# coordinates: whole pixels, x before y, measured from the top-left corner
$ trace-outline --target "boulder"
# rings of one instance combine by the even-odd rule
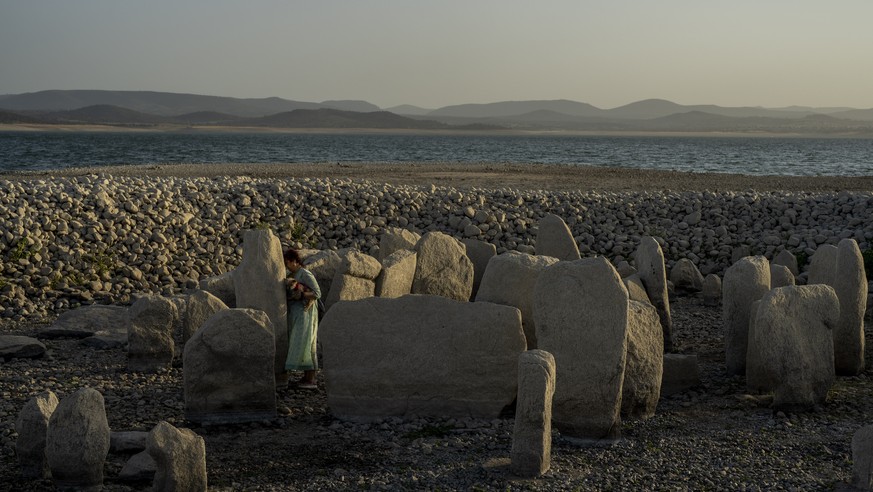
[[[13,335],[0,335],[0,359],[23,358],[36,358],[45,355],[46,348],[44,344],[35,338],[25,336]]]
[[[553,406],[553,423],[564,435],[584,440],[616,439],[620,434],[620,410],[627,351],[628,293],[617,272],[605,258],[597,257],[569,262],[558,262],[544,269],[539,276],[534,291],[534,315],[538,347],[553,354],[556,364],[557,378]]]
[[[417,259],[416,271],[412,288],[412,294],[437,295],[460,301],[469,301],[472,290],[474,272],[472,263],[466,254],[465,246],[459,240],[438,231],[433,231],[425,234],[416,245]]]
[[[362,299],[375,296],[376,283],[372,280],[352,276],[344,274],[338,274],[333,280],[330,292],[324,302],[327,310],[340,301],[348,301]]]
[[[541,256],[535,256],[513,252],[507,252],[493,257],[489,262],[476,297],[476,302],[489,302],[511,306],[518,308],[521,312],[526,341],[528,349],[537,348],[537,343],[534,317],[533,294],[535,285],[540,274],[545,268],[557,262],[556,258]]]
[[[236,308],[219,311],[209,318],[185,345],[183,360],[183,379],[186,419],[203,424],[230,423],[255,421],[276,417],[276,400],[273,355],[275,351],[271,323],[263,311]]]
[[[827,394],[835,379],[834,356],[831,327],[835,325],[839,316],[839,302],[833,289],[825,285],[817,284],[804,286],[790,286],[772,289],[760,301],[749,335],[746,374],[747,384],[751,391],[766,392],[775,392],[774,407],[793,411],[808,409],[825,401]]]
[[[394,298],[402,296],[410,293],[414,277],[417,259],[416,252],[409,250],[398,250],[385,258],[382,263],[382,269],[375,283],[375,295],[379,297]]]
[[[795,255],[788,250],[783,250],[775,256],[771,262],[771,265],[780,265],[788,268],[788,269],[794,278],[801,273],[798,267],[798,263]]]
[[[660,396],[664,357],[662,333],[657,312],[650,304],[630,300],[628,304],[627,353],[622,392],[621,409],[622,416],[648,418],[654,415]]]
[[[236,293],[234,281],[234,270],[220,275],[205,278],[200,280],[198,285],[200,290],[208,292],[222,301],[227,306],[231,308],[236,307]]]
[[[176,314],[176,306],[166,298],[156,295],[148,295],[142,297],[131,306],[128,312],[128,370],[138,372],[154,372],[171,367],[174,355],[173,324]]]
[[[336,304],[326,315],[318,329],[323,351],[328,404],[333,415],[340,418],[379,418],[389,416],[438,416],[495,418],[515,399],[517,387],[517,358],[526,349],[519,310],[511,307],[481,302],[459,302],[439,296],[409,295],[393,299],[375,297]]]
[[[816,250],[810,259],[807,280],[807,284],[819,284],[834,285],[834,277],[836,270],[836,266],[838,250],[837,246],[829,244],[821,244]]]
[[[651,235],[641,238],[640,244],[635,254],[635,262],[641,279],[651,302],[658,312],[663,334],[664,348],[667,352],[672,351],[672,320],[670,310],[665,264],[662,249],[658,242]]]
[[[839,320],[833,331],[833,337],[836,372],[841,375],[858,375],[864,370],[865,362],[864,314],[866,307],[868,288],[863,258],[857,243],[854,239],[844,239],[839,242],[834,279],[832,285],[839,300]]]
[[[555,386],[555,363],[553,355],[541,350],[529,350],[519,355],[518,368],[518,392],[511,452],[511,470],[514,475],[531,478],[541,476],[550,468],[551,448],[551,428],[552,402]]]
[[[184,345],[203,324],[207,319],[220,310],[228,309],[229,307],[217,297],[206,291],[202,290],[198,290],[190,295],[186,308],[185,320],[182,332],[182,341]]]
[[[783,265],[770,264],[771,289],[782,287],[795,285],[795,278],[789,268]]]
[[[382,262],[390,255],[399,250],[414,250],[416,245],[421,238],[419,234],[409,230],[395,227],[390,227],[385,229],[380,238],[379,249],[379,261]]]
[[[873,490],[873,425],[868,425],[855,432],[852,439],[851,446],[853,467],[851,484],[856,490],[867,491]]]
[[[15,423],[15,430],[18,435],[15,450],[20,465],[22,477],[29,479],[40,479],[50,477],[49,468],[46,459],[46,436],[49,421],[59,402],[55,394],[50,391],[46,391],[31,398],[22,408]]]
[[[682,293],[693,293],[700,292],[703,287],[704,277],[693,262],[686,258],[681,258],[675,264],[671,270],[670,275],[670,280],[674,285],[676,291]]]
[[[624,279],[630,276],[638,274],[637,269],[630,265],[627,260],[621,260],[615,267],[620,276]]]
[[[275,337],[274,369],[276,374],[283,373],[288,347],[287,311],[285,279],[286,273],[280,241],[271,231],[263,229],[245,230],[244,237],[242,261],[234,271],[234,282],[237,307],[261,310],[266,314],[271,323],[268,328]]]
[[[770,289],[770,274],[769,263],[764,256],[749,256],[741,259],[726,270],[723,282],[723,319],[727,370],[729,375],[741,375],[745,374],[751,304],[765,295]]]
[[[667,396],[685,391],[701,385],[700,372],[697,355],[689,354],[681,354],[665,353],[663,360],[663,374],[661,382],[660,393],[663,396]]]
[[[482,278],[491,258],[497,254],[495,245],[481,240],[469,238],[466,238],[461,240],[466,249],[466,254],[471,261],[474,269],[473,285],[470,300],[474,300],[477,294]]]
[[[569,228],[562,218],[553,214],[547,214],[539,221],[536,239],[536,251],[538,255],[551,257],[571,261],[580,259],[580,254],[578,246]]]
[[[714,307],[720,305],[722,297],[722,282],[720,277],[715,274],[708,274],[704,279],[703,290],[702,288],[703,304],[706,306]]]
[[[628,291],[629,299],[635,301],[651,304],[650,300],[641,279],[637,273],[622,278],[623,281]],[[660,318],[659,320],[659,327],[660,325]],[[662,345],[663,347],[663,340]]]
[[[126,338],[127,328],[127,307],[94,304],[74,309],[60,314],[52,325],[38,331],[38,338],[84,338],[103,333],[123,333]]]
[[[102,486],[104,462],[109,451],[110,431],[105,411],[103,396],[96,390],[83,387],[60,401],[50,418],[46,436],[46,456],[55,486],[62,489],[97,487]]]
[[[118,475],[118,480],[122,482],[153,482],[157,469],[157,465],[155,461],[148,452],[144,450],[131,456],[125,463]]]
[[[383,267],[376,258],[356,250],[348,250],[342,257],[342,263],[339,271],[346,275],[371,280],[375,280]]]
[[[342,266],[342,259],[335,251],[329,250],[324,250],[307,257],[303,262],[303,266],[312,273],[318,283],[322,293],[322,297],[326,299],[332,287],[333,279]]]
[[[188,429],[179,429],[164,421],[160,421],[149,433],[147,444],[147,451],[156,464],[156,471],[154,475],[153,488],[159,491],[207,491],[206,451],[204,439]]]

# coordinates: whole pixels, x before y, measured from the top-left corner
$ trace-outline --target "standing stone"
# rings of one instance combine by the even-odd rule
[[[236,296],[234,282],[234,270],[217,276],[204,278],[199,281],[199,289],[208,292],[218,298],[227,306],[231,308],[236,307]]]
[[[438,296],[408,295],[393,299],[375,297],[336,304],[328,313],[319,327],[319,338],[323,347],[324,367],[328,405],[333,415],[342,418],[378,418],[390,416],[419,416],[496,418],[517,396],[518,357],[525,349],[520,313],[516,308],[489,303],[457,301]]]
[[[795,255],[788,250],[783,250],[777,255],[776,255],[770,265],[778,265],[785,266],[790,272],[795,277],[800,274],[797,260]]]
[[[161,421],[150,431],[147,441],[147,451],[156,463],[156,470],[153,483],[154,490],[161,491],[207,491],[206,451],[204,439],[188,429],[178,429],[165,421]]]
[[[375,295],[379,297],[390,298],[400,297],[410,293],[414,277],[417,259],[416,252],[409,250],[398,250],[385,258],[382,263],[382,269],[375,283]]]
[[[853,436],[851,445],[853,465],[852,480],[852,486],[858,490],[867,491],[873,490],[873,425],[869,425],[857,430]]]
[[[864,348],[865,350],[864,325],[863,319],[867,298],[867,283],[863,258],[855,239],[844,239],[839,242],[833,287],[839,299],[840,309],[840,316],[833,333],[836,373],[843,375],[856,375],[861,373],[865,368]]]
[[[41,479],[49,476],[49,470],[46,458],[46,435],[49,421],[58,404],[58,399],[52,391],[46,391],[31,398],[24,406],[20,412],[15,424],[15,429],[18,436],[16,443],[16,451],[21,469],[22,477],[30,479]]]
[[[825,401],[827,394],[835,379],[833,345],[831,327],[835,325],[839,316],[839,302],[833,289],[825,285],[818,284],[803,286],[790,286],[773,289],[761,299],[749,336],[746,372],[747,384],[752,391],[775,392],[774,407],[790,411],[805,410]]]
[[[657,241],[652,236],[646,236],[641,239],[640,244],[635,254],[635,261],[638,272],[651,302],[658,312],[664,340],[664,349],[667,353],[672,350],[672,321],[671,317],[663,252]]]
[[[375,296],[375,281],[344,274],[338,274],[333,280],[331,289],[328,295],[324,301],[325,307],[329,310],[335,304],[340,301],[349,301],[367,298]]]
[[[46,438],[46,455],[54,483],[60,489],[97,487],[102,487],[104,462],[108,453],[110,444],[110,431],[105,411],[103,396],[96,390],[89,388],[82,388],[60,401],[50,418]]]
[[[186,312],[185,321],[182,334],[183,343],[186,343],[190,338],[203,324],[206,320],[218,311],[229,308],[220,299],[206,291],[198,290],[190,295],[186,308]]]
[[[412,288],[412,294],[437,295],[460,301],[469,301],[473,283],[473,264],[467,256],[465,246],[461,242],[454,238],[438,231],[433,231],[425,234],[414,247],[417,254],[417,266]]]
[[[617,272],[605,258],[598,257],[568,262],[559,262],[542,270],[534,290],[534,315],[538,347],[553,354],[556,362],[557,379],[553,405],[553,423],[564,435],[585,440],[595,440],[619,437],[621,400],[627,353],[628,293]]]
[[[705,306],[717,306],[720,304],[722,297],[722,282],[720,277],[715,274],[708,274],[704,279],[703,289],[702,293],[703,297],[703,302]]]
[[[311,272],[316,279],[321,290],[323,299],[327,298],[332,288],[332,282],[337,273],[341,269],[342,263],[342,259],[335,251],[329,250],[324,250],[307,257],[303,262],[304,267]]]
[[[723,316],[727,371],[729,375],[745,375],[749,331],[750,311],[753,303],[765,295],[770,289],[770,273],[769,264],[766,258],[762,256],[749,256],[741,259],[726,270],[723,282]]]
[[[674,284],[674,288],[679,292],[692,293],[702,291],[703,285],[704,277],[693,262],[686,258],[681,258],[675,264],[670,273],[670,281]]]
[[[147,295],[142,297],[133,304],[128,311],[128,370],[138,372],[153,372],[171,367],[174,354],[173,325],[176,317],[176,307],[169,299],[155,295]]]
[[[547,267],[558,262],[556,258],[523,254],[515,252],[507,252],[493,257],[489,262],[476,297],[476,302],[489,302],[516,307],[521,311],[523,326],[528,349],[537,348],[537,343],[534,316],[533,296],[534,288],[541,272]]]
[[[474,270],[473,286],[470,301],[474,300],[477,294],[482,278],[491,258],[496,255],[496,245],[476,239],[466,238],[461,240],[466,248],[466,254],[473,264]]]
[[[771,264],[770,267],[771,285],[771,289],[788,286],[792,286],[796,284],[794,275],[787,266],[775,264]]]
[[[540,350],[529,350],[519,355],[518,370],[518,393],[511,456],[511,472],[518,476],[531,478],[540,476],[550,469],[552,400],[555,388],[555,359],[550,353]]]
[[[351,276],[371,280],[375,280],[380,272],[382,267],[380,263],[376,258],[356,250],[348,250],[342,257],[342,263],[340,267],[341,273]]]
[[[580,253],[575,240],[569,228],[562,218],[553,214],[547,214],[539,221],[536,242],[536,251],[538,255],[558,258],[560,260],[566,260],[571,261],[580,259]]]
[[[629,299],[635,301],[651,304],[651,300],[649,298],[641,279],[640,278],[638,273],[633,274],[622,278],[623,281],[628,291]],[[658,325],[660,328],[660,318],[658,321]],[[662,339],[662,348],[663,346],[663,336]]]
[[[188,420],[206,424],[256,421],[274,417],[276,413],[276,401],[273,356],[275,350],[270,321],[262,311],[236,308],[219,311],[207,320],[185,345],[183,360],[183,380],[185,404],[185,416]]]
[[[287,312],[285,280],[286,273],[280,241],[271,231],[263,229],[245,231],[241,264],[234,271],[234,282],[237,307],[263,310],[271,322],[270,330],[275,337],[274,369],[276,374],[283,373],[288,349]]]
[[[405,229],[394,227],[390,227],[385,229],[380,238],[379,251],[379,258],[380,262],[398,250],[414,250],[416,245],[421,238],[419,234]]]
[[[663,340],[657,311],[650,304],[633,301],[628,301],[627,355],[622,394],[622,415],[631,417],[648,418],[654,415],[659,401],[664,362]]]
[[[807,284],[824,284],[833,286],[837,260],[838,250],[837,246],[829,244],[822,244],[816,250],[810,259]]]

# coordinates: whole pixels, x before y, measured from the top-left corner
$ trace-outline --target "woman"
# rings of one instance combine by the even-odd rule
[[[303,378],[298,382],[298,388],[305,389],[316,389],[317,358],[316,351],[318,321],[317,302],[321,296],[321,292],[314,275],[302,266],[302,261],[297,251],[289,248],[283,255],[286,268],[290,271],[291,275],[286,281],[288,296],[288,314],[289,346],[288,355],[285,362],[285,371],[295,370],[304,372]]]

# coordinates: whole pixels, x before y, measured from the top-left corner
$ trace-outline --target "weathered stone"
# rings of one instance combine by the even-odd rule
[[[155,461],[148,452],[144,450],[131,456],[125,463],[118,475],[118,480],[124,482],[153,482],[157,469],[157,465]],[[148,432],[144,434],[148,437]]]
[[[328,405],[335,416],[342,418],[354,417],[375,418],[387,416],[467,416],[494,419],[515,398],[517,381],[517,357],[525,348],[520,312],[515,308],[480,302],[458,302],[438,296],[407,295],[396,299],[372,298],[336,304],[327,314],[319,328],[319,337],[323,350]]]
[[[148,432],[142,431],[122,431],[116,432],[114,431],[110,433],[110,452],[115,453],[127,453],[145,450]]]
[[[342,259],[335,251],[329,250],[325,250],[314,254],[306,258],[303,263],[304,267],[312,273],[318,283],[322,293],[322,298],[326,299],[332,288],[333,279],[342,266]]]
[[[851,485],[857,490],[868,491],[873,490],[873,425],[868,425],[860,429],[854,433],[851,444],[853,468]]]
[[[821,244],[816,250],[810,259],[807,284],[824,284],[833,286],[837,260],[838,250],[837,246],[829,244]]]
[[[750,256],[741,259],[727,269],[724,276],[723,285],[723,315],[727,372],[731,375],[740,375],[745,374],[751,305],[770,290],[770,274],[769,263],[764,256]]]
[[[650,300],[641,279],[637,273],[635,273],[629,276],[621,278],[622,279],[628,291],[629,299],[635,301],[651,304]],[[660,325],[660,318],[659,320],[659,327]],[[663,347],[663,340],[662,345]]]
[[[96,390],[89,388],[82,388],[60,401],[50,418],[46,438],[46,455],[54,483],[59,489],[97,487],[102,486],[104,461],[109,451],[110,431],[105,411],[103,396]]]
[[[693,293],[702,291],[704,278],[694,263],[690,260],[686,258],[681,258],[675,264],[670,273],[670,280],[673,284],[677,292],[684,293]]]
[[[466,254],[465,246],[461,242],[454,238],[438,231],[433,231],[425,234],[414,247],[417,254],[417,266],[412,288],[412,294],[437,295],[461,301],[468,301],[471,295],[474,275],[472,263]]]
[[[268,230],[258,229],[245,231],[244,236],[242,263],[234,270],[234,282],[237,308],[261,309],[266,314],[272,324],[268,328],[275,338],[274,369],[276,374],[284,372],[284,365],[288,349],[287,313],[286,290],[284,281],[286,276],[282,249],[279,239]]]
[[[865,362],[864,314],[867,300],[867,283],[863,258],[857,243],[853,238],[839,241],[833,287],[839,300],[839,320],[833,331],[834,359],[837,374],[846,375],[858,375],[864,370]]]
[[[720,305],[722,297],[722,282],[720,277],[715,274],[708,274],[704,279],[703,290],[702,288],[703,302],[705,306],[716,306]]]
[[[772,289],[760,301],[749,335],[746,375],[747,384],[750,390],[761,392],[775,392],[774,406],[781,409],[794,411],[807,409],[825,401],[828,391],[835,380],[833,344],[831,330],[839,317],[839,302],[832,288],[825,285],[817,284],[805,286],[790,286]]]
[[[49,468],[46,459],[46,435],[49,421],[59,402],[55,394],[49,390],[31,398],[22,408],[15,423],[15,429],[18,436],[15,449],[21,469],[22,477],[30,479],[41,479],[49,476]]]
[[[36,358],[45,355],[46,348],[44,344],[35,338],[25,336],[13,335],[0,335],[0,359],[9,358]]]
[[[650,304],[630,300],[628,304],[627,353],[621,401],[622,415],[630,417],[648,418],[654,415],[658,403],[662,378],[664,353],[663,348],[663,339],[657,312]]]
[[[661,396],[667,396],[685,391],[701,385],[700,372],[697,355],[689,354],[679,354],[665,353],[663,361],[663,373],[660,390]]]
[[[770,264],[771,289],[782,287],[795,285],[795,277],[787,266],[775,264]]]
[[[186,312],[185,321],[182,332],[182,342],[186,343],[190,338],[203,324],[207,319],[217,312],[224,309],[228,309],[228,306],[218,298],[207,291],[202,290],[198,290],[190,295],[186,308]]]
[[[538,230],[536,240],[536,249],[537,255],[553,257],[558,259],[571,261],[580,259],[580,254],[578,246],[569,228],[562,218],[553,214],[547,214],[538,222]]]
[[[419,234],[408,230],[394,227],[390,227],[385,229],[380,238],[379,249],[379,258],[380,262],[398,250],[414,250],[416,245],[421,238]]]
[[[208,292],[221,300],[224,304],[230,308],[236,307],[236,292],[234,282],[234,270],[220,275],[204,278],[199,281],[199,289]]]
[[[127,333],[127,307],[103,305],[95,304],[74,309],[60,314],[55,322],[50,326],[39,331],[38,336],[42,338],[55,338],[59,337],[70,338],[85,338],[101,333]]]
[[[397,250],[383,260],[382,269],[375,283],[375,295],[379,297],[394,298],[402,296],[410,293],[414,277],[417,260],[417,256],[415,252],[410,250]]]
[[[270,321],[262,311],[247,309],[226,309],[218,312],[208,319],[185,345],[183,360],[183,379],[185,403],[185,415],[188,420],[205,424],[254,421],[274,417],[276,413],[276,402],[273,357],[275,350]]]
[[[626,288],[612,265],[603,256],[569,262],[559,262],[542,270],[534,290],[534,314],[538,347],[553,354],[556,362],[557,379],[553,405],[553,423],[564,435],[576,438],[594,440],[619,437],[621,400],[627,350],[628,296]]]
[[[207,491],[206,451],[204,439],[188,429],[178,429],[165,421],[161,421],[150,431],[147,442],[147,451],[155,462],[156,468],[153,484],[154,490],[165,491]]]
[[[148,295],[142,297],[131,306],[128,312],[128,370],[139,372],[153,372],[170,367],[174,356],[173,323],[175,316],[175,305],[166,298],[155,295]]]
[[[511,306],[518,308],[521,312],[525,336],[528,349],[537,348],[537,343],[534,316],[533,296],[534,288],[541,272],[547,267],[557,262],[557,258],[542,256],[536,256],[512,252],[508,252],[492,257],[487,267],[476,298],[476,302],[489,302]]]
[[[375,282],[371,280],[366,279],[343,274],[338,274],[333,280],[331,290],[324,302],[325,305],[328,310],[339,301],[349,301],[367,298],[375,296]]]
[[[523,477],[538,477],[550,469],[551,449],[551,428],[552,402],[555,386],[555,359],[550,353],[540,350],[530,350],[520,354],[518,362],[518,392],[511,455],[511,469],[513,474]]]
[[[471,261],[474,269],[473,285],[470,300],[475,299],[485,271],[491,258],[496,255],[496,248],[493,244],[476,239],[466,238],[461,240],[466,248],[466,254]]]
[[[382,266],[377,259],[369,255],[363,253],[357,250],[348,250],[342,257],[342,263],[339,271],[346,275],[371,280],[375,280],[381,270]]]
[[[630,276],[635,275],[638,273],[637,269],[630,265],[627,261],[623,260],[616,265],[616,269],[620,276],[624,279]]]
[[[771,262],[771,265],[779,265],[784,266],[789,269],[789,270],[793,276],[797,276],[800,272],[798,267],[798,263],[795,255],[786,249],[781,251],[780,253],[775,256]]]
[[[672,349],[672,322],[667,285],[666,271],[662,249],[654,237],[646,236],[641,239],[640,244],[635,254],[635,262],[641,279],[645,287],[650,301],[658,312],[663,334],[664,350],[668,352]]]

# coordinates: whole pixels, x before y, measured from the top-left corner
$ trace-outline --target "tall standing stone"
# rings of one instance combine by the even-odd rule
[[[594,441],[619,437],[621,401],[627,351],[628,293],[619,275],[605,258],[597,257],[568,262],[559,262],[544,269],[540,275],[534,290],[534,314],[538,347],[553,354],[558,375],[553,403],[553,423],[565,436]]]
[[[538,477],[550,469],[551,447],[551,431],[552,401],[555,388],[555,359],[550,353],[540,350],[529,350],[519,355],[518,380],[518,392],[511,455],[511,470],[515,475],[525,477]]]
[[[417,259],[416,271],[412,287],[412,294],[437,295],[460,301],[469,301],[472,290],[474,272],[472,263],[466,254],[466,248],[459,240],[438,231],[433,231],[425,234],[416,245]]]
[[[773,258],[771,265],[778,265],[785,266],[791,273],[795,277],[800,274],[797,260],[795,255],[788,250],[783,250]]]
[[[55,394],[49,390],[31,398],[24,406],[20,412],[15,424],[15,429],[18,436],[16,443],[16,451],[21,469],[23,478],[39,479],[49,477],[49,470],[46,458],[46,435],[49,421],[59,402]]]
[[[60,489],[97,487],[102,486],[104,462],[110,448],[110,431],[105,411],[103,396],[96,390],[89,388],[82,388],[61,400],[50,418],[46,438],[46,455],[54,483]]]
[[[220,299],[206,291],[198,290],[190,295],[186,308],[186,313],[182,336],[183,343],[186,343],[193,335],[205,322],[210,317],[217,312],[229,308]]]
[[[537,280],[543,269],[559,261],[552,257],[527,255],[514,252],[508,252],[493,257],[489,262],[476,297],[476,302],[489,302],[516,307],[521,311],[523,326],[528,349],[537,348],[537,343],[534,317],[533,294]]]
[[[174,354],[173,325],[177,316],[175,305],[167,298],[155,295],[147,295],[136,301],[128,311],[129,324],[128,329],[128,369],[132,371],[147,372],[152,372],[171,367]]]
[[[578,246],[569,228],[562,218],[556,215],[548,213],[539,221],[536,242],[536,251],[538,255],[558,258],[560,260],[566,260],[571,261],[580,259],[580,254]]]
[[[745,375],[748,344],[750,316],[752,304],[766,294],[770,289],[770,272],[768,260],[762,256],[748,256],[739,260],[726,270],[723,282],[723,317],[727,372],[731,375]]]
[[[657,313],[653,306],[647,303],[628,301],[627,355],[622,394],[622,414],[631,417],[648,418],[654,415],[659,401],[664,362],[663,340]]]
[[[833,286],[838,252],[838,247],[830,244],[821,244],[816,250],[810,259],[808,274],[807,284],[824,284]]]
[[[183,360],[183,380],[186,418],[191,421],[209,424],[257,421],[274,417],[276,413],[275,381],[273,367],[274,339],[269,320],[262,311],[236,308],[219,311],[207,320],[185,345]]]
[[[414,277],[417,259],[416,252],[409,250],[398,250],[385,258],[382,262],[382,269],[375,281],[375,295],[379,297],[390,298],[400,297],[410,293]]]
[[[162,420],[150,431],[147,440],[147,451],[157,465],[153,483],[155,491],[207,491],[206,449],[204,439],[188,429],[179,429]]]
[[[865,491],[873,490],[873,425],[868,425],[860,429],[854,433],[851,444],[853,466],[852,479],[852,485],[855,489]]]
[[[835,365],[837,374],[848,375],[856,375],[863,371],[865,366],[864,349],[865,349],[864,326],[863,318],[866,306],[868,285],[866,278],[863,258],[857,243],[854,239],[844,239],[839,242],[833,286],[840,303],[840,317],[833,334],[834,339]]]
[[[771,289],[788,286],[792,286],[796,284],[795,277],[787,266],[776,264],[770,264]]]
[[[635,261],[638,272],[647,292],[650,301],[657,310],[661,324],[665,351],[668,352],[672,350],[672,322],[667,285],[666,271],[662,249],[656,240],[650,236],[641,237],[640,244],[635,254]]]
[[[496,255],[496,245],[476,239],[470,238],[466,238],[461,240],[466,248],[466,254],[473,264],[474,272],[473,286],[470,300],[475,299],[484,273],[491,258]]]
[[[286,273],[280,241],[269,229],[245,230],[244,237],[242,261],[234,271],[234,282],[237,308],[257,309],[266,313],[272,325],[270,329],[275,337],[274,369],[276,374],[284,372],[284,365],[288,349],[287,313],[286,292],[284,281]]]

